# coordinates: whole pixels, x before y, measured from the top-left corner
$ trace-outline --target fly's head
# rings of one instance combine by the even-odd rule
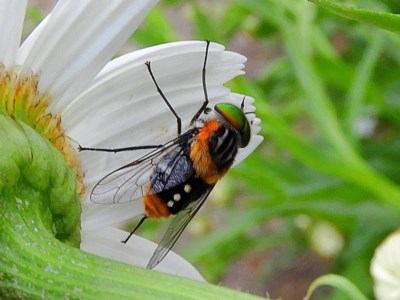
[[[228,126],[236,132],[238,137],[238,148],[245,148],[249,143],[251,135],[251,127],[249,122],[244,111],[240,108],[230,103],[219,103],[215,105],[214,110],[215,110],[217,119],[223,124]]]

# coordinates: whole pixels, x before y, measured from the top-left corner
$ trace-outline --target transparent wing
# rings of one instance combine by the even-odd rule
[[[205,201],[212,190],[214,186],[210,186],[209,188],[204,191],[204,192],[198,200],[193,202],[185,209],[179,212],[174,218],[160,242],[158,246],[152,256],[147,266],[148,269],[152,269],[160,263],[168,253],[174,245],[186,227],[199,210]]]
[[[140,158],[111,172],[100,180],[94,187],[91,193],[90,198],[92,202],[102,204],[112,204],[123,203],[137,200],[142,198],[144,194],[148,194],[146,187],[148,185],[155,166],[161,161],[163,157],[178,147],[183,143],[188,142],[193,131],[192,130],[185,133],[161,146],[151,151]]]

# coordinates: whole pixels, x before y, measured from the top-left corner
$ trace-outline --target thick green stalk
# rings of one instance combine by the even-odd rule
[[[0,299],[257,299],[257,297],[224,288],[134,267],[94,256],[79,250],[80,202],[76,193],[76,183],[74,174],[65,164],[63,157],[45,138],[23,123],[0,114],[0,295]]]

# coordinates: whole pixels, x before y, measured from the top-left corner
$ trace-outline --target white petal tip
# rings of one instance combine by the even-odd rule
[[[137,236],[133,235],[126,244],[120,243],[127,237],[129,233],[119,229],[111,227],[106,227],[96,230],[82,230],[82,236],[81,249],[87,252],[121,262],[141,267],[145,267],[149,261],[153,252],[155,251],[157,244]],[[174,252],[170,251],[161,263],[154,269],[161,272],[188,278],[200,281],[205,281],[198,271],[188,262]]]

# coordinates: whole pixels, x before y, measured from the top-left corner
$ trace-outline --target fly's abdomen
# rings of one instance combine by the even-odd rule
[[[178,185],[173,188],[162,191],[156,195],[161,199],[168,209],[170,214],[175,214],[186,208],[190,203],[199,199],[206,190],[211,186],[206,184],[202,179],[194,175],[193,175],[184,182]]]
[[[169,217],[171,214],[175,214],[186,208],[190,203],[199,199],[206,190],[211,186],[203,181],[202,179],[193,173],[191,177],[187,178],[185,181],[170,188],[155,192],[154,187],[158,186],[161,184],[158,179],[152,182],[154,186],[149,186],[148,193],[143,199],[146,216],[153,218]]]
[[[166,204],[160,196],[161,195],[155,194],[153,193],[151,187],[149,187],[148,190],[148,194],[143,197],[143,203],[145,215],[150,218],[156,218],[154,219],[164,218],[168,218],[171,214],[170,210]]]

